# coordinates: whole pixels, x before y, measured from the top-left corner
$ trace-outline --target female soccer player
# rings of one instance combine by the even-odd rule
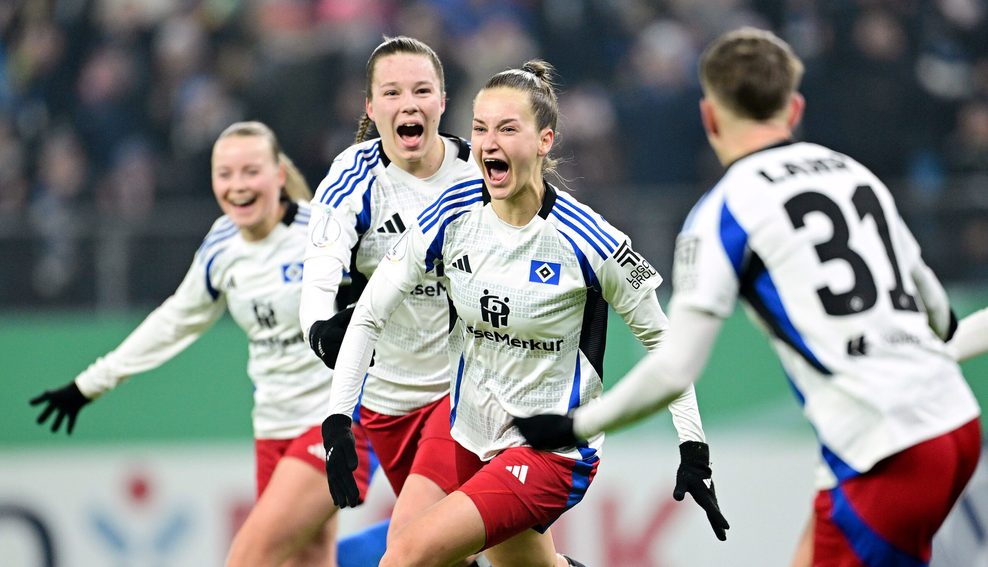
[[[52,427],[56,432],[65,418],[69,434],[81,408],[131,376],[160,366],[194,342],[227,310],[249,338],[248,373],[255,385],[253,419],[256,455],[257,502],[234,539],[227,565],[310,565],[335,565],[335,507],[326,492],[319,426],[329,402],[331,374],[309,350],[301,334],[298,317],[302,263],[307,237],[309,187],[291,161],[281,152],[275,135],[267,126],[257,122],[238,122],[227,128],[215,143],[212,156],[212,187],[223,214],[208,232],[178,290],[144,320],[117,349],[100,358],[68,385],[36,397],[31,404],[48,403],[37,422],[42,423],[57,411]],[[357,428],[358,449],[364,458],[356,474],[362,499],[372,472],[366,440]]]
[[[453,364],[451,421],[459,489],[401,528],[390,541],[381,565],[445,565],[481,550],[496,565],[551,566],[573,564],[556,553],[546,527],[581,500],[596,472],[603,435],[551,453],[530,449],[511,422],[514,415],[573,410],[600,396],[606,309],[608,304],[620,314],[645,346],[654,350],[667,323],[654,292],[662,278],[632,248],[627,237],[585,206],[543,181],[555,135],[558,107],[548,63],[533,60],[520,69],[507,70],[492,77],[474,100],[472,150],[483,176],[450,186],[435,202],[422,211],[378,267],[359,300],[341,349],[331,399],[332,412],[324,424],[329,479],[335,502],[341,505],[356,499],[358,491],[350,472],[359,465],[350,432],[350,415],[379,337],[388,330],[392,315],[425,279],[441,273],[452,305],[451,357]],[[727,529],[712,493],[702,482],[711,478],[703,434],[692,389],[675,404],[673,418],[684,446],[683,488],[705,503],[717,530]]]
[[[810,554],[814,567],[927,565],[934,535],[973,474],[980,455],[980,407],[943,341],[950,338],[954,325],[944,289],[923,260],[920,248],[899,214],[892,195],[881,180],[853,158],[821,146],[791,140],[806,103],[797,90],[804,66],[788,44],[770,32],[745,27],[720,36],[705,50],[700,62],[701,118],[710,145],[726,170],[720,181],[693,208],[678,239],[668,348],[647,356],[594,406],[581,408],[571,416],[540,416],[532,422],[546,427],[526,431],[527,440],[549,448],[571,438],[590,438],[654,412],[700,376],[722,324],[740,297],[752,308],[747,313],[761,323],[786,370],[786,376],[819,440],[820,455],[811,544],[799,547],[796,562]],[[543,434],[550,426],[566,435]]]
[[[347,270],[352,278],[371,275],[387,251],[426,206],[445,188],[480,176],[465,140],[439,133],[439,123],[445,108],[445,87],[442,63],[430,47],[411,37],[388,38],[373,51],[366,66],[366,110],[354,145],[338,155],[312,201],[311,242],[306,253],[300,319],[311,347],[332,369],[351,309],[334,316],[338,287]],[[359,418],[397,498],[392,517],[391,532],[456,488],[453,443],[449,433],[449,361],[447,353],[448,314],[446,286],[435,276],[410,289],[408,301],[397,310],[378,344],[374,363],[364,384]],[[362,142],[372,120],[380,136]]]

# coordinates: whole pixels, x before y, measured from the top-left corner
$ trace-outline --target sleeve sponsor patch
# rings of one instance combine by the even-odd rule
[[[639,289],[643,283],[647,281],[651,278],[657,276],[657,271],[652,267],[648,261],[632,249],[628,241],[624,241],[617,249],[612,257],[625,272],[625,280],[635,289]]]
[[[681,236],[677,241],[674,256],[673,279],[674,288],[679,291],[687,291],[695,288],[697,284],[697,272],[696,268],[699,249],[701,242],[699,238],[694,236]]]

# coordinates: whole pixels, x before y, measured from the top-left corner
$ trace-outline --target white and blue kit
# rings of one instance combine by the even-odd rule
[[[259,241],[245,241],[236,225],[226,216],[219,217],[203,240],[185,277],[175,292],[157,308],[114,350],[98,359],[75,379],[80,391],[89,398],[96,398],[134,374],[155,368],[172,358],[194,342],[227,310],[249,340],[248,374],[254,385],[253,430],[257,439],[292,439],[324,420],[332,374],[312,352],[302,337],[298,317],[303,255],[308,238],[309,204],[288,203],[286,215],[267,237]]]
[[[765,329],[805,414],[817,433],[826,467],[821,469],[820,488],[832,486],[835,480],[867,471],[878,461],[918,443],[956,429],[979,415],[979,407],[943,342],[950,319],[942,289],[921,258],[919,246],[903,222],[885,185],[862,165],[847,156],[811,143],[784,143],[738,159],[692,210],[678,239],[674,271],[674,292],[670,308],[683,307],[726,318],[741,296],[750,317]]]
[[[329,319],[335,312],[335,299],[344,271],[353,268],[370,278],[387,251],[407,228],[414,224],[416,215],[447,187],[479,175],[467,141],[443,134],[440,138],[445,147],[444,158],[438,170],[428,178],[417,178],[389,161],[378,138],[349,147],[335,159],[328,174],[319,186],[312,201],[313,212],[310,239],[305,258],[305,280],[299,317],[306,334],[314,321]],[[449,319],[446,286],[433,274],[409,290],[407,299],[394,314],[378,343],[374,366],[369,369],[360,404],[375,412],[386,415],[403,415],[440,399],[449,392],[446,346]]]
[[[662,278],[632,247],[627,236],[568,194],[546,185],[541,211],[521,228],[504,223],[495,213],[481,177],[454,184],[420,214],[408,231],[381,262],[357,305],[338,361],[332,397],[332,413],[350,414],[357,400],[362,375],[377,337],[391,325],[390,316],[415,287],[437,275],[444,281],[454,310],[450,334],[452,437],[485,461],[507,448],[526,445],[523,437],[511,424],[512,417],[548,412],[561,413],[592,403],[601,393],[607,306],[614,308],[648,350],[657,349],[667,322],[654,292]],[[691,388],[670,407],[680,440],[704,441],[694,393]],[[578,450],[560,451],[566,457],[585,460],[601,448],[603,434],[594,436]]]

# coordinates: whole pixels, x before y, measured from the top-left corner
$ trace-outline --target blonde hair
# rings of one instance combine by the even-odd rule
[[[390,55],[402,53],[406,54],[421,55],[427,57],[432,64],[439,80],[440,92],[445,94],[445,81],[443,68],[440,59],[434,50],[423,42],[417,39],[405,36],[388,37],[384,35],[384,41],[374,49],[366,65],[366,95],[367,99],[372,99],[372,87],[374,73],[377,61],[381,58]],[[362,142],[370,128],[372,121],[365,111],[359,120],[354,143]]]
[[[228,126],[218,137],[217,142],[225,137],[239,136],[243,137],[254,136],[266,139],[271,147],[273,157],[276,163],[284,167],[286,174],[285,185],[282,189],[283,197],[290,200],[300,200],[307,201],[311,200],[313,195],[307,182],[292,160],[281,150],[277,137],[271,129],[263,123],[258,121],[241,121]]]

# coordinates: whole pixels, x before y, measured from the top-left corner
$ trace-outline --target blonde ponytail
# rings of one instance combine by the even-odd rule
[[[312,199],[313,195],[309,186],[306,180],[292,160],[283,152],[279,152],[278,157],[279,163],[283,165],[285,169],[286,177],[285,185],[283,190],[286,197],[291,200],[296,201],[300,200],[308,202]]]

